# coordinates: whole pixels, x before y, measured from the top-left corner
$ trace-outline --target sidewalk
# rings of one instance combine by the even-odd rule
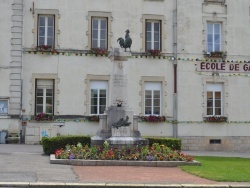
[[[100,166],[76,166],[64,165],[50,164],[48,156],[43,155],[42,145],[0,144],[0,187],[53,187],[57,186],[62,187],[64,186],[69,187],[105,187],[204,187],[240,187],[238,186],[250,187],[250,182],[244,183],[217,182],[197,177],[182,171],[178,168],[135,167],[115,166],[110,167]],[[250,153],[238,153],[216,152],[201,152],[187,151],[185,152],[191,155],[203,155],[243,157],[250,157]]]

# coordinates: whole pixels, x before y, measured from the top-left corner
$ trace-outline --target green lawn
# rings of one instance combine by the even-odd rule
[[[197,156],[194,160],[201,162],[201,166],[181,166],[180,168],[185,171],[192,174],[208,179],[216,181],[238,182],[250,182],[250,158],[242,158],[220,157],[209,157]]]

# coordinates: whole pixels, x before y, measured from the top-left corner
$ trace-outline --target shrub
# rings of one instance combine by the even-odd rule
[[[173,150],[181,150],[181,139],[169,138],[160,138],[148,137],[144,137],[149,140],[149,145],[152,146],[152,144],[157,143],[159,143],[161,145],[165,145],[167,147],[171,148]]]
[[[61,148],[65,148],[65,147],[67,144],[72,145],[77,145],[75,144],[80,143],[83,145],[90,145],[90,136],[59,136],[57,137],[48,138],[44,137],[42,139],[42,143],[44,154],[48,155],[53,154],[54,154],[57,149]]]

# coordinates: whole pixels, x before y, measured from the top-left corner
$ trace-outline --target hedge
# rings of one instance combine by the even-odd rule
[[[149,137],[144,137],[149,140],[149,145],[152,145],[154,143],[160,143],[158,144],[166,146],[172,149],[173,150],[181,150],[181,139],[171,138],[165,138]]]
[[[42,139],[42,143],[44,154],[48,155],[50,154],[54,154],[57,149],[65,148],[65,147],[67,144],[72,145],[76,145],[80,142],[83,145],[90,145],[90,137],[88,136],[84,136],[80,135],[82,136],[61,136],[49,138],[43,137]]]
[[[76,145],[80,142],[83,145],[89,145],[90,147],[91,137],[89,136],[59,136],[57,137],[48,138],[44,137],[42,138],[42,142],[44,154],[48,155],[50,154],[54,154],[57,149],[65,148],[65,147],[67,144],[72,145]],[[147,137],[143,137],[149,140],[149,145],[151,145],[154,143],[159,143],[160,145],[164,145],[174,150],[181,150],[181,139],[167,138]]]

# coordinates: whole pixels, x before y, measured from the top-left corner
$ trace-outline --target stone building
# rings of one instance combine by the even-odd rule
[[[190,150],[209,150],[250,151],[250,120],[249,115],[250,97],[250,54],[248,42],[250,38],[250,0],[139,0],[135,1],[99,0],[12,0],[12,4],[5,0],[0,2],[9,8],[2,8],[6,12],[5,27],[3,31],[7,37],[0,35],[6,42],[1,52],[6,59],[1,59],[0,77],[7,82],[1,83],[0,99],[8,104],[7,114],[1,117],[1,128],[6,129],[13,128],[13,122],[17,131],[22,130],[22,135],[26,143],[38,143],[42,136],[70,135],[75,134],[94,135],[99,128],[98,122],[92,121],[110,104],[109,97],[110,74],[112,67],[107,53],[120,46],[116,39],[125,37],[125,32],[128,28],[133,41],[131,49],[132,55],[126,63],[128,71],[128,90],[127,94],[129,107],[139,116],[139,130],[143,136],[174,137],[181,138],[183,149]]]

